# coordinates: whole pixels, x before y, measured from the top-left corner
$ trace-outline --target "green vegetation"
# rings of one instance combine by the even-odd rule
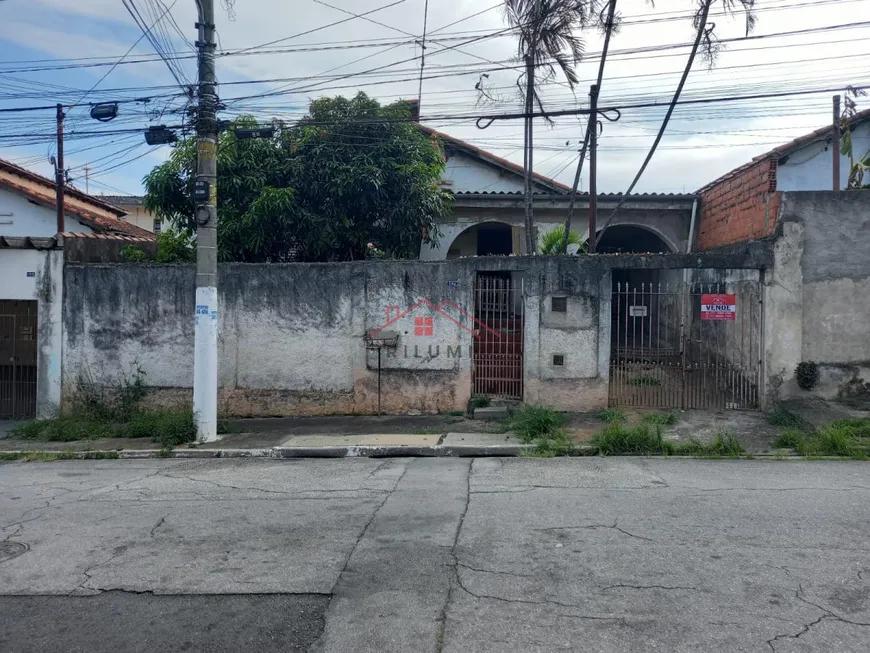
[[[535,449],[523,455],[534,457],[545,457],[568,456],[577,453],[577,448],[575,444],[567,434],[563,430],[559,429],[550,435],[538,438],[535,444]]]
[[[553,435],[564,423],[563,415],[550,408],[534,405],[522,405],[509,417],[506,423],[508,429],[516,432],[524,443],[530,443],[540,438]]]
[[[362,92],[352,97],[323,97],[310,101],[307,115],[293,124],[274,121],[271,138],[238,139],[236,129],[261,127],[252,116],[237,116],[222,133],[217,153],[218,186],[221,206],[218,252],[221,261],[262,262],[364,260],[368,258],[416,258],[422,242],[437,244],[439,222],[451,212],[452,194],[439,188],[446,164],[439,140],[421,131],[412,119],[412,105],[402,101],[383,106]],[[196,137],[180,139],[166,162],[154,168],[145,178],[147,210],[188,237],[195,233],[197,224],[191,199],[196,175]]]
[[[152,256],[142,248],[133,244],[126,245],[121,251],[121,255],[126,261],[136,263],[153,263],[158,264],[181,263],[193,263],[196,259],[195,243],[188,233],[166,228],[161,231],[156,237],[156,255]]]
[[[112,438],[150,438],[166,449],[194,441],[196,437],[196,429],[193,411],[187,407],[147,410],[140,406],[148,392],[144,380],[144,373],[138,365],[134,364],[129,375],[123,375],[112,385],[99,384],[87,375],[79,379],[76,392],[69,413],[53,419],[35,420],[20,424],[13,433],[18,437],[33,440],[63,442]],[[226,432],[226,423],[219,421],[218,432]]]
[[[769,424],[785,427],[801,427],[803,424],[803,420],[780,404],[775,404],[773,408],[767,413],[767,420]]]
[[[550,231],[546,232],[542,238],[539,247],[539,253],[542,255],[558,255],[562,253],[562,243],[564,236],[564,225],[559,225]],[[579,245],[579,252],[585,252],[586,248],[585,242],[585,238],[574,230],[570,230],[568,238],[567,245]]]
[[[676,413],[672,411],[663,411],[663,412],[648,414],[643,417],[643,422],[654,425],[666,426],[675,425],[679,420],[679,419]]]
[[[609,423],[621,421],[626,421],[627,417],[624,412],[618,409],[610,408],[605,409],[600,409],[595,412],[596,417],[602,421]]]
[[[482,408],[490,406],[491,402],[490,398],[486,395],[473,395],[471,398],[471,404],[472,408]]]
[[[829,456],[839,456],[862,460],[870,457],[870,419],[841,419],[814,431],[804,431],[794,428],[784,429],[773,443],[776,448],[793,448],[799,455],[808,457]]]
[[[628,380],[628,384],[631,385],[640,387],[651,386],[661,386],[662,384],[661,380],[653,376],[649,375],[641,375]]]
[[[593,436],[591,442],[598,448],[600,455],[623,454],[649,454],[668,455],[674,453],[674,444],[662,438],[662,431],[659,425],[642,424],[634,426],[628,426],[619,422],[613,422],[605,426],[601,432]]]

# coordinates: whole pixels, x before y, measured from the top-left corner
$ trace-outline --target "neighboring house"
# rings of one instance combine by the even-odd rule
[[[63,270],[63,237],[75,240],[98,239],[153,242],[153,235],[123,220],[124,210],[72,188],[65,192],[64,234],[57,234],[56,191],[54,181],[0,159],[0,419],[21,418],[52,414],[58,408],[60,400],[61,373]]]
[[[153,216],[153,214],[144,207],[144,197],[140,196],[114,196],[104,195],[99,198],[124,210],[126,214],[123,219],[128,222],[135,225],[140,228],[156,234],[160,232],[161,228],[161,221]]]
[[[446,155],[446,167],[442,187],[454,194],[453,214],[439,225],[440,237],[437,247],[422,244],[420,259],[437,260],[483,255],[525,255],[524,198],[524,172],[522,167],[460,139],[422,125],[422,132],[440,141]],[[695,195],[653,194],[634,195],[623,207],[600,243],[599,250],[607,252],[685,252]],[[534,195],[534,220],[539,244],[546,233],[563,224],[568,210],[571,188],[536,172],[533,177]],[[571,228],[585,237],[588,232],[588,193],[579,193]],[[599,228],[620,199],[615,193],[598,196]]]
[[[833,191],[833,131],[831,126],[826,126],[773,149],[711,182],[699,190],[700,206],[696,244],[699,250],[770,236],[774,233],[781,207],[782,193],[792,191]],[[870,150],[870,109],[857,113],[850,121],[855,158],[859,159]],[[840,155],[840,190],[847,187],[850,168],[849,157]]]

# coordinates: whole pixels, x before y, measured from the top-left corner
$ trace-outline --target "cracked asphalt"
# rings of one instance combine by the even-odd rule
[[[526,459],[355,459],[323,460],[212,460],[84,461],[0,464],[0,650],[5,652],[228,651],[402,652],[657,651],[866,652],[870,646],[870,466],[854,462],[722,461],[616,458]]]

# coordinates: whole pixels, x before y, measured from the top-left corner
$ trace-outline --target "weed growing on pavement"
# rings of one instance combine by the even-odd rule
[[[615,422],[626,421],[627,417],[624,412],[618,409],[610,408],[605,409],[600,409],[595,412],[595,416],[602,421],[609,423]]]
[[[490,406],[492,400],[486,395],[473,395],[471,398],[471,405],[472,409],[477,408],[484,408]]]
[[[643,422],[650,424],[664,426],[676,425],[679,419],[676,413],[672,411],[663,411],[663,412],[647,414],[643,418]]]
[[[150,438],[165,448],[172,447],[196,440],[196,428],[193,413],[190,408],[183,408],[148,410],[142,408],[141,403],[147,394],[143,371],[139,365],[134,363],[129,374],[123,375],[111,385],[96,382],[89,373],[83,375],[79,380],[69,413],[53,419],[35,420],[19,425],[12,433],[19,437],[32,440],[65,442],[111,438]],[[218,424],[218,432],[226,432],[226,423],[220,420]]]
[[[553,435],[564,423],[564,416],[549,407],[523,404],[506,421],[509,430],[515,431],[524,443],[530,443],[541,437]]]
[[[553,434],[538,438],[535,443],[535,449],[522,455],[533,457],[544,457],[569,456],[575,454],[577,451],[575,444],[567,434],[563,430],[559,429]]]
[[[792,448],[800,455],[808,457],[829,456],[837,456],[863,460],[870,456],[870,420],[864,419],[841,419],[822,427],[815,431],[807,432],[794,428],[784,429],[774,441],[774,446],[780,448]]]
[[[627,426],[617,422],[606,425],[601,432],[593,436],[591,443],[596,446],[601,455],[622,454],[651,454],[668,455],[674,453],[674,444],[663,439],[661,427],[656,424],[642,424],[634,426]]]
[[[737,439],[731,433],[725,432],[723,433],[718,433],[713,440],[707,447],[707,453],[714,455],[718,455],[732,457],[738,457],[744,453],[744,449]]]
[[[793,428],[801,427],[803,424],[803,420],[780,404],[775,404],[773,408],[766,415],[768,423],[779,426]]]
[[[0,461],[39,462],[52,462],[66,460],[118,459],[120,457],[117,452],[91,451],[80,452],[70,451],[44,451],[24,452],[21,451],[17,452],[0,452]]]

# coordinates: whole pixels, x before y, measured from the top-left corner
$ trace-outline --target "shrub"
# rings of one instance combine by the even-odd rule
[[[731,433],[718,433],[715,437],[711,444],[707,446],[707,452],[714,455],[737,457],[744,453],[744,449],[737,439]]]
[[[510,429],[517,432],[523,442],[531,442],[538,438],[555,433],[564,423],[564,416],[550,408],[533,405],[521,405],[509,419],[507,423]]]
[[[791,448],[798,449],[803,441],[805,440],[805,434],[797,428],[786,428],[780,432],[773,442],[773,446],[776,448]]]
[[[133,415],[125,430],[127,437],[137,438],[150,437],[164,448],[169,448],[196,440],[196,427],[192,409],[175,410],[141,412]]]
[[[808,390],[812,389],[818,381],[819,375],[818,365],[812,361],[798,363],[796,370],[796,380],[798,385],[801,389]]]

